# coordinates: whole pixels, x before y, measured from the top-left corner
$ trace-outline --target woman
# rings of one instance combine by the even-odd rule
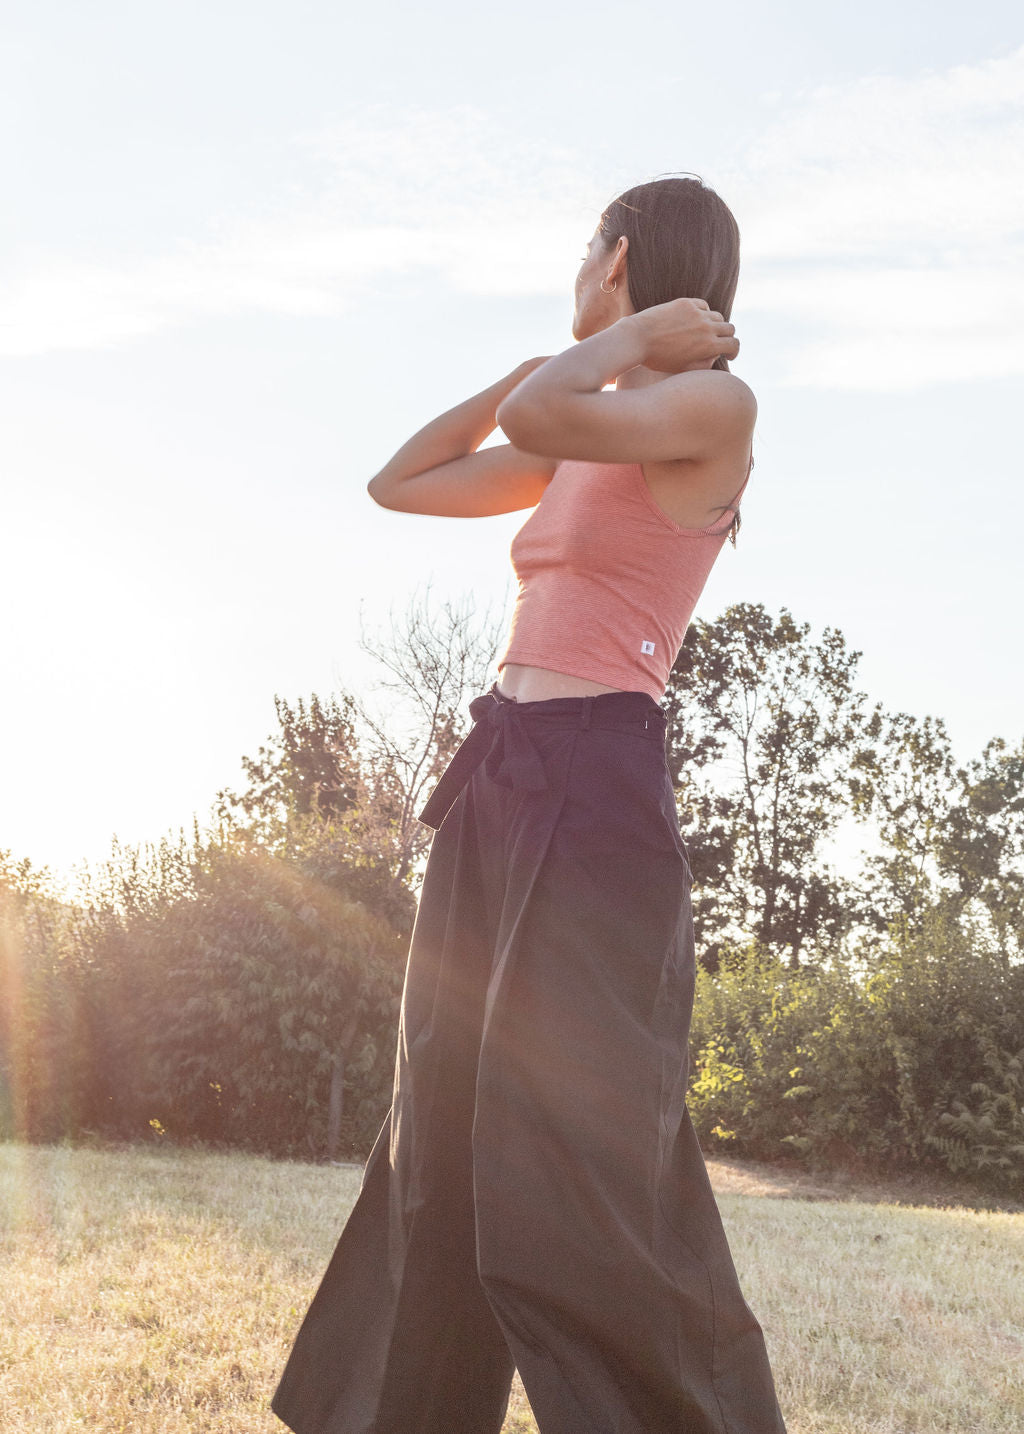
[[[293,1347],[271,1407],[298,1434],[499,1434],[516,1366],[544,1434],[784,1434],[760,1327],[744,1302],[684,1100],[695,963],[688,863],[665,757],[664,685],[709,570],[739,518],[737,505],[752,463],[754,395],[727,367],[739,349],[729,317],[738,275],[739,234],[729,209],[699,179],[668,178],[627,191],[603,214],[575,283],[574,346],[553,358],[535,359],[425,427],[368,484],[378,503],[405,512],[472,517],[534,508],[511,547],[520,590],[498,682],[470,704],[474,724],[420,817],[435,828],[411,945],[401,1011],[393,1106],[365,1170],[361,1192]],[[477,451],[498,423],[511,443]]]

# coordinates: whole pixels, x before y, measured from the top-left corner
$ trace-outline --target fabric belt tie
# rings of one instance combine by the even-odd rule
[[[548,785],[543,762],[528,734],[518,705],[512,701],[503,701],[490,692],[474,699],[468,708],[475,725],[454,754],[418,818],[420,822],[438,829],[477,767],[483,762],[488,776],[499,785],[512,789],[533,792],[544,791]]]

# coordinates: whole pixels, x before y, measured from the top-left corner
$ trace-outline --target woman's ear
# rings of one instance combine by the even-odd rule
[[[630,294],[628,280],[628,267],[627,258],[629,243],[627,236],[619,236],[607,273],[620,298],[619,306],[622,314],[634,313]]]

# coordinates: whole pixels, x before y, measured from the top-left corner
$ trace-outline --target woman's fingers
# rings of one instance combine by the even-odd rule
[[[735,337],[735,326],[731,322],[725,321],[722,315],[716,311],[710,311],[709,317],[715,321],[716,334],[722,345],[721,351],[724,357],[731,359],[736,357],[739,351],[739,342]]]
[[[740,350],[735,335],[735,327],[720,311],[711,309],[708,301],[700,298],[682,298],[640,311],[630,322],[639,326],[646,337],[647,366],[661,372],[678,372],[698,362],[717,357],[735,358]]]
[[[720,340],[727,341],[723,344],[722,351],[727,358],[734,358],[739,352],[739,343],[734,337],[736,328],[732,322],[725,320],[721,312],[716,310],[711,310],[707,302],[701,299],[697,299],[692,302],[706,310],[706,317],[714,326],[716,337]]]

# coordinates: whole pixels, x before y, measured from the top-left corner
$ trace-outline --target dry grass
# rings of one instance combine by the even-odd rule
[[[30,1148],[0,1144],[0,1232],[5,1276],[0,1294],[0,1430],[28,1434],[60,1434],[85,1429],[112,1434],[276,1434],[284,1428],[266,1407],[288,1348],[359,1185],[359,1171],[191,1151]],[[1021,1434],[1024,1418],[1024,1213],[902,1206],[837,1193],[748,1167],[712,1165],[712,1172],[747,1296],[764,1325],[791,1434]],[[536,1428],[517,1382],[505,1434],[531,1434]]]

